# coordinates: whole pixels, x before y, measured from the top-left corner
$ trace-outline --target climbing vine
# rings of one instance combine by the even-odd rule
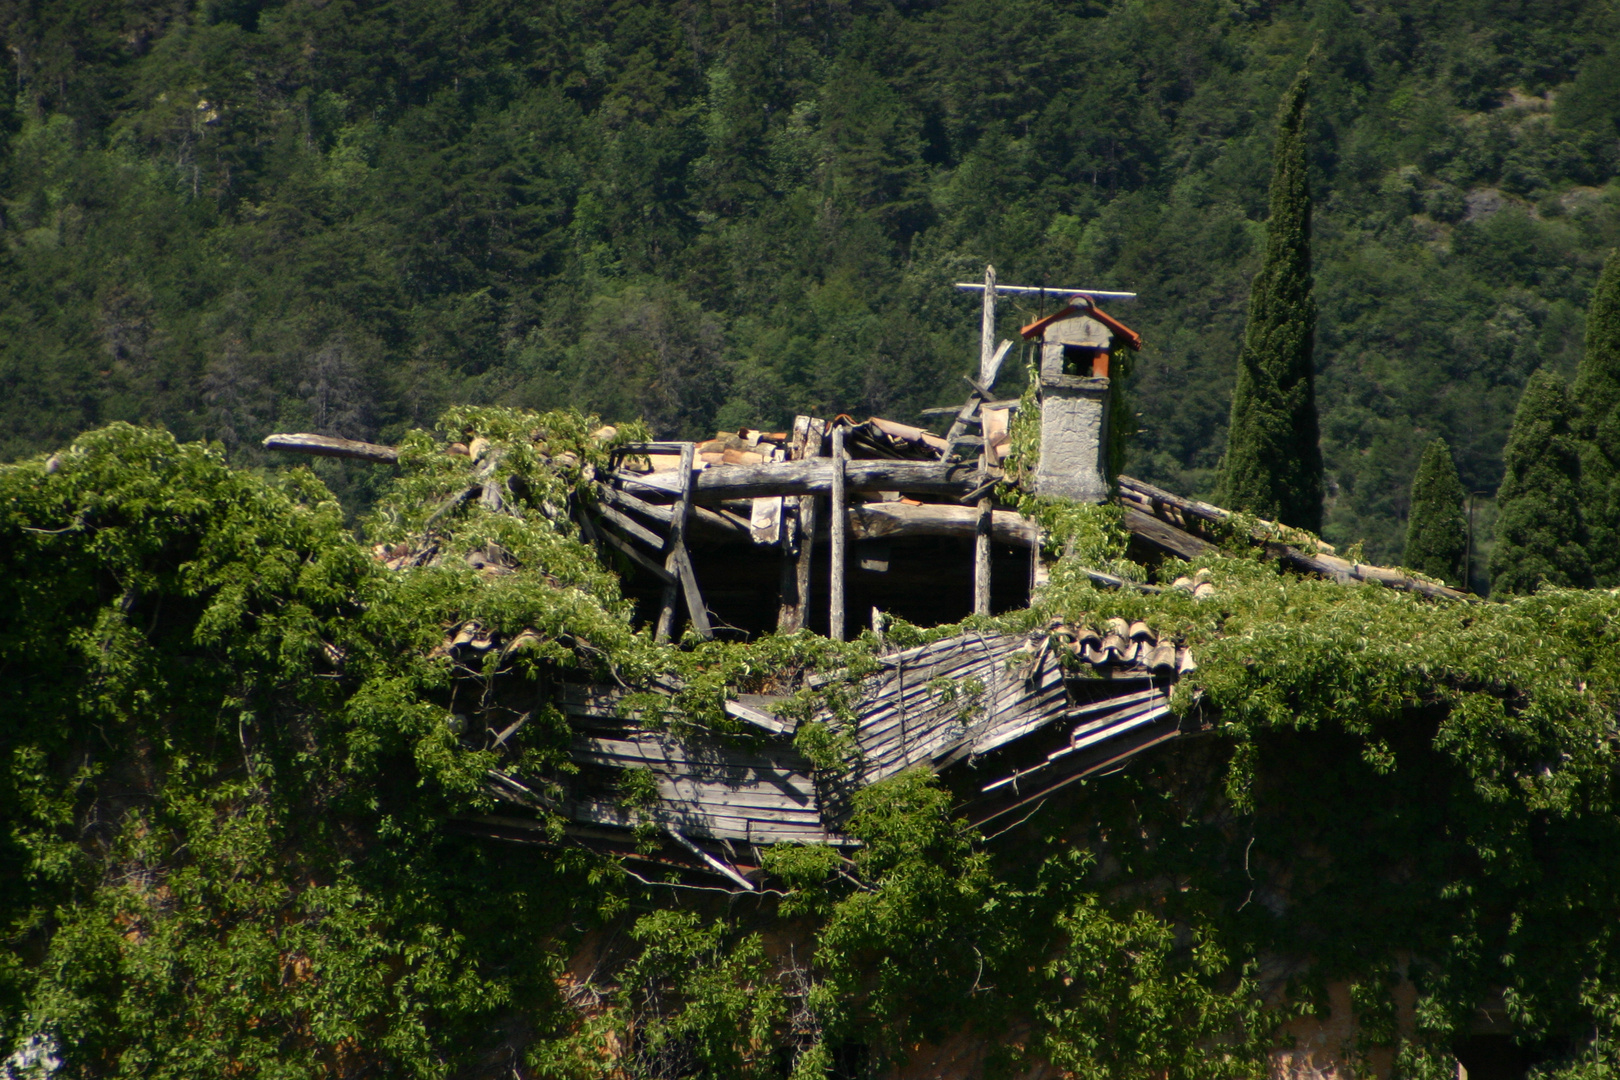
[[[1030,609],[975,625],[1008,631],[1127,618],[1188,645],[1200,665],[1179,682],[1172,704],[1211,733],[1077,788],[990,844],[959,821],[950,787],[913,772],[859,792],[849,829],[860,847],[775,849],[760,894],[731,898],[569,846],[508,846],[459,832],[458,822],[489,810],[488,770],[567,770],[567,720],[541,707],[499,743],[488,733],[496,675],[530,681],[554,674],[679,686],[659,721],[749,739],[721,706],[735,692],[786,692],[800,725],[800,746],[830,768],[849,761],[849,696],[880,650],[952,633],[897,623],[846,644],[803,633],[751,642],[652,642],[568,511],[618,442],[635,436],[576,415],[464,409],[404,441],[397,478],[357,533],[310,472],[239,473],[210,449],[123,424],[89,433],[51,457],[0,468],[0,934],[0,1072],[98,1076],[840,1076],[863,1075],[968,1034],[985,1042],[992,1070],[1042,1060],[1087,1078],[1260,1076],[1281,1019],[1320,1004],[1329,980],[1353,983],[1366,1053],[1392,1050],[1402,1076],[1439,1075],[1482,1000],[1500,996],[1520,1033],[1547,1050],[1549,1075],[1596,1078],[1615,1068],[1620,826],[1614,796],[1620,673],[1620,601],[1613,592],[1553,590],[1500,603],[1451,603],[1297,577],[1238,543],[1169,569],[1129,563],[1117,510],[1032,502],[1059,560]],[[1417,1002],[1409,1025],[1391,1024],[1387,990],[1410,982]],[[1162,587],[1156,593],[1098,588],[1079,566]],[[446,646],[460,633],[496,643],[473,659]],[[1164,579],[1195,573],[1212,587],[1195,594]],[[620,793],[633,810],[649,793],[633,776]]]

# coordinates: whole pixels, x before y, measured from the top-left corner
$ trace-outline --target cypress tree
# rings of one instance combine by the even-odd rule
[[[1407,535],[1403,565],[1455,586],[1466,583],[1467,525],[1463,509],[1464,493],[1449,447],[1443,438],[1435,438],[1425,450],[1412,484]]]
[[[1571,431],[1573,410],[1561,377],[1543,368],[1532,375],[1521,398],[1504,455],[1505,474],[1498,492],[1499,508],[1496,544],[1490,560],[1493,593],[1530,593],[1543,583],[1555,586],[1586,586],[1592,582],[1581,503],[1579,450]]]
[[[1577,369],[1574,390],[1580,413],[1576,429],[1580,442],[1583,505],[1589,534],[1587,547],[1596,584],[1605,587],[1620,586],[1620,252],[1610,252],[1588,307],[1583,359]]]
[[[1217,499],[1224,505],[1314,531],[1321,530],[1323,488],[1322,464],[1314,389],[1313,349],[1316,319],[1310,245],[1312,206],[1308,185],[1304,124],[1309,74],[1307,64],[1281,102],[1274,153],[1266,254],[1252,287],[1244,342],[1238,360],[1227,450],[1221,465]]]

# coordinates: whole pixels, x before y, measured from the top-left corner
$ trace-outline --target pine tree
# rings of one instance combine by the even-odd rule
[[[1591,568],[1585,549],[1586,535],[1580,498],[1579,450],[1570,430],[1574,412],[1561,377],[1543,368],[1532,375],[1521,398],[1504,454],[1504,477],[1498,492],[1499,508],[1496,542],[1490,561],[1493,593],[1530,593],[1542,585],[1582,587],[1591,584]]]
[[[1403,565],[1455,586],[1466,584],[1467,524],[1463,510],[1464,492],[1448,445],[1443,438],[1435,438],[1425,450],[1412,484],[1406,543]]]
[[[1313,350],[1316,319],[1310,244],[1312,205],[1308,185],[1304,124],[1309,75],[1306,66],[1282,100],[1274,151],[1265,260],[1253,283],[1244,343],[1238,359],[1227,451],[1221,465],[1218,500],[1225,505],[1314,531],[1321,528],[1323,476],[1314,388]]]
[[[1576,431],[1580,440],[1583,504],[1589,533],[1587,546],[1596,585],[1607,587],[1620,586],[1620,251],[1611,251],[1588,307],[1584,355],[1575,375],[1574,396],[1580,410]]]

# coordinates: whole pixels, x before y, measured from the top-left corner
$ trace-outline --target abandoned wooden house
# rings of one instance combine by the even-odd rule
[[[1006,471],[1016,400],[997,399],[994,384],[1014,344],[993,339],[997,293],[1031,291],[996,284],[992,271],[983,287],[982,357],[959,406],[930,411],[949,417],[943,434],[880,418],[798,416],[790,431],[726,431],[707,441],[624,444],[574,513],[583,537],[619,561],[623,589],[659,639],[686,628],[706,638],[809,629],[837,639],[886,614],[931,627],[1026,606],[1045,574],[1039,526],[1006,498],[1026,483],[1039,495],[1096,503],[1116,498],[1143,561],[1196,558],[1232,514],[1110,471],[1110,388],[1118,349],[1141,349],[1141,337],[1097,305],[1100,294],[1072,291],[1059,309],[1023,328],[1022,337],[1038,358],[1039,456],[1032,477]],[[794,686],[725,703],[744,735],[646,723],[638,698],[624,687],[559,682],[550,693],[572,724],[574,774],[546,779],[494,771],[490,788],[514,810],[466,822],[470,829],[507,839],[554,843],[555,830],[529,810],[562,818],[571,841],[755,889],[764,846],[783,842],[843,845],[851,791],[909,768],[929,768],[948,780],[968,821],[995,827],[1080,779],[1119,768],[1140,752],[1200,728],[1197,710],[1181,718],[1168,707],[1174,683],[1197,663],[1183,643],[1159,639],[1145,624],[1052,625],[1028,636],[969,632],[884,655],[847,706],[854,752],[838,767],[818,769],[794,743],[799,719],[778,709]],[[1450,597],[1463,595],[1432,582],[1338,558],[1330,546],[1261,521],[1252,538],[1272,555],[1308,572]],[[274,435],[265,441],[273,449],[392,462],[394,448],[311,435]],[[476,656],[506,644],[474,624],[450,628],[444,648],[451,655]],[[641,770],[657,789],[632,806],[621,795],[625,770]],[[1159,590],[1096,571],[1087,571],[1102,586]],[[416,552],[382,552],[401,571],[421,560]],[[1211,587],[1194,576],[1170,585],[1203,595]],[[473,565],[496,565],[501,553],[465,553]],[[636,689],[674,697],[681,688],[668,682]],[[662,831],[663,850],[649,852],[647,828]],[[501,494],[485,489],[483,503],[499,509]]]

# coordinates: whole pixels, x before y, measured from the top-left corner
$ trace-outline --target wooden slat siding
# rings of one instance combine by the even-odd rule
[[[621,719],[617,705],[628,692],[618,687],[594,684],[562,684],[556,700],[565,714],[590,718]],[[788,734],[788,725],[764,709],[781,698],[768,695],[739,695],[740,700],[723,702],[727,715],[752,725],[774,735]]]
[[[1156,687],[1151,689],[1124,695],[1106,697],[1096,701],[1077,705],[1069,710],[1068,715],[1070,719],[1077,719],[1095,712],[1105,711],[1138,701],[1146,700],[1163,692]]]
[[[599,499],[628,510],[636,512],[666,525],[672,520],[673,512],[669,506],[649,503],[622,489],[600,483],[595,486]]]
[[[578,760],[625,767],[660,766],[664,772],[694,773],[703,770],[751,770],[764,776],[777,777],[790,786],[808,785],[809,762],[790,747],[761,747],[753,751],[718,745],[693,746],[652,736],[629,740],[601,738],[576,733],[570,747],[570,756]]]
[[[601,718],[619,718],[618,705],[627,692],[617,687],[593,684],[563,683],[559,688],[556,699],[563,711],[570,715]]]
[[[1168,707],[1168,695],[1156,695],[1122,704],[1115,709],[1100,715],[1093,713],[1071,729],[1071,740],[1077,740],[1082,736],[1112,725],[1123,718],[1140,714],[1155,709]],[[1138,695],[1128,695],[1134,698]]]
[[[1066,718],[1069,701],[1063,674],[1054,664],[1051,672],[1042,677],[1049,680],[1043,683],[1020,700],[1016,708],[996,717],[973,735],[970,749],[973,756],[980,756],[994,751],[1047,725]]]
[[[1120,715],[1112,725],[1075,736],[1072,746],[1072,750],[1080,750],[1107,740],[1116,738],[1133,729],[1172,716],[1168,705],[1162,705],[1147,710]]]
[[[597,534],[601,539],[622,552],[634,562],[667,583],[673,583],[674,577],[662,565],[645,555],[641,551],[628,541],[603,528]],[[582,516],[582,522],[589,525],[589,514]]]
[[[632,538],[641,541],[654,551],[662,551],[665,544],[664,539],[628,516],[607,505],[599,504],[596,509],[599,516]]]
[[[960,639],[953,639],[954,647],[932,656],[926,654],[915,661],[909,660],[904,662],[905,680],[908,691],[926,691],[928,684],[941,677],[955,677],[958,673],[979,668],[989,659],[1000,661],[1015,651],[1021,642],[1016,638],[999,639],[990,658],[983,651],[993,639],[983,639],[984,646],[977,637],[968,639],[965,645]]]
[[[849,845],[852,841],[833,832],[817,821],[799,821],[760,820],[732,813],[711,813],[664,807],[653,808],[640,814],[628,812],[614,803],[580,800],[568,806],[567,816],[574,821],[631,829],[641,816],[662,825],[673,825],[692,835],[764,844],[783,842]]]
[[[658,778],[657,783],[661,799],[670,804],[733,809],[751,811],[742,815],[753,818],[757,809],[773,820],[779,815],[802,816],[819,821],[819,807],[808,777],[804,789],[789,794],[778,788],[758,785],[734,786],[723,783],[707,782],[686,777],[671,776]]]
[[[870,704],[866,711],[857,706],[857,741],[864,759],[855,778],[861,783],[871,783],[925,762],[936,768],[965,755],[976,733],[992,726],[1005,716],[1023,717],[1029,694],[1019,673],[1007,670],[1006,659],[1025,643],[1020,637],[966,635],[922,646],[882,659],[892,673],[874,678],[863,696]],[[944,701],[930,684],[943,675],[958,684],[977,677],[986,687],[979,706],[983,716],[964,718],[960,715],[965,700]],[[1066,705],[1060,672],[1055,679],[1060,691],[1055,704]]]

